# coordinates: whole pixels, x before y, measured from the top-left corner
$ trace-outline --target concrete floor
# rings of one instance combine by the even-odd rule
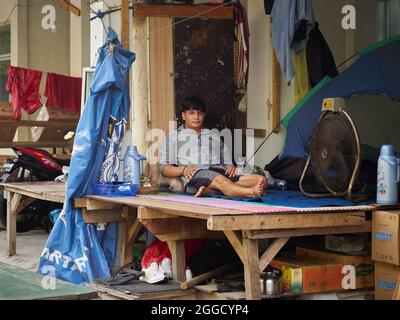
[[[17,234],[17,255],[12,257],[8,257],[7,252],[6,233],[4,230],[0,230],[0,261],[6,263],[27,269],[32,271],[36,271],[37,264],[40,256],[43,250],[44,246],[49,234],[43,230],[36,230],[25,233]]]

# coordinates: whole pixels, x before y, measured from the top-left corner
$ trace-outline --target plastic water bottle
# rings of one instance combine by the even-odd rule
[[[396,155],[393,145],[389,145],[382,146],[380,156],[378,162],[377,192],[377,204],[393,205],[398,203],[398,183],[400,180],[400,159]]]
[[[142,161],[147,159],[139,154],[136,146],[129,146],[125,155],[124,164],[124,182],[134,184],[140,186],[141,182],[141,176],[143,169]]]
[[[193,275],[191,270],[190,267],[187,267],[185,271],[186,279],[186,281],[192,280],[193,279]]]

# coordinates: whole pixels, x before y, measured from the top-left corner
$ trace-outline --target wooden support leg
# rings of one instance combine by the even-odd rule
[[[250,239],[243,236],[244,264],[245,293],[247,300],[261,300],[260,274],[260,268],[258,248],[258,240]]]
[[[392,300],[400,300],[400,277],[399,275],[396,288],[392,298]]]
[[[262,256],[260,260],[260,273],[264,271],[266,268],[287,242],[290,238],[288,237],[282,237],[284,238],[279,238],[274,241],[268,248],[264,254]]]
[[[30,197],[23,196],[16,210],[16,214],[17,214],[22,211],[22,210],[28,206],[33,202],[35,201],[35,199]]]
[[[16,254],[16,215],[18,206],[20,201],[22,197],[20,194],[16,194],[9,191],[5,191],[7,200],[7,251],[9,256],[12,256]]]
[[[224,231],[225,235],[229,241],[239,257],[244,264],[244,255],[242,242],[239,235],[234,231],[226,230]]]
[[[143,226],[139,220],[137,219],[137,209],[135,208],[129,208],[129,213],[126,218],[126,228],[127,232],[125,246],[125,252],[124,257],[125,265],[131,263],[133,259],[132,254],[132,249],[133,247],[135,242],[140,235],[143,228]],[[132,211],[136,211],[136,212],[132,212]]]
[[[171,253],[172,261],[172,268],[173,278],[175,281],[182,282],[186,281],[185,269],[186,267],[185,249],[184,240],[176,240],[172,241],[168,241],[168,245]]]
[[[130,263],[132,261],[127,261],[131,255],[129,248],[130,249],[127,245],[127,239],[128,233],[127,228],[127,222],[130,218],[129,217],[129,208],[127,207],[123,207],[122,209],[122,213],[123,221],[118,224],[118,234],[117,255],[116,260],[114,264],[117,267],[123,267]]]

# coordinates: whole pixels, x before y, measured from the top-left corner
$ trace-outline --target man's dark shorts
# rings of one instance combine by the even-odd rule
[[[216,177],[225,175],[221,173],[214,170],[200,169],[202,170],[197,171],[196,173],[190,181],[186,184],[185,188],[185,192],[189,194],[196,194],[201,187],[203,186],[207,187],[213,182]],[[224,176],[229,179],[233,182],[238,182],[240,178],[240,176],[235,176],[231,178]]]

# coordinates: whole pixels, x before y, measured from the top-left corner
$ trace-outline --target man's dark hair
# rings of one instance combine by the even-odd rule
[[[186,98],[181,104],[181,112],[185,112],[189,110],[201,111],[205,113],[207,112],[207,109],[205,105],[200,98],[194,97],[188,97],[190,98]]]

